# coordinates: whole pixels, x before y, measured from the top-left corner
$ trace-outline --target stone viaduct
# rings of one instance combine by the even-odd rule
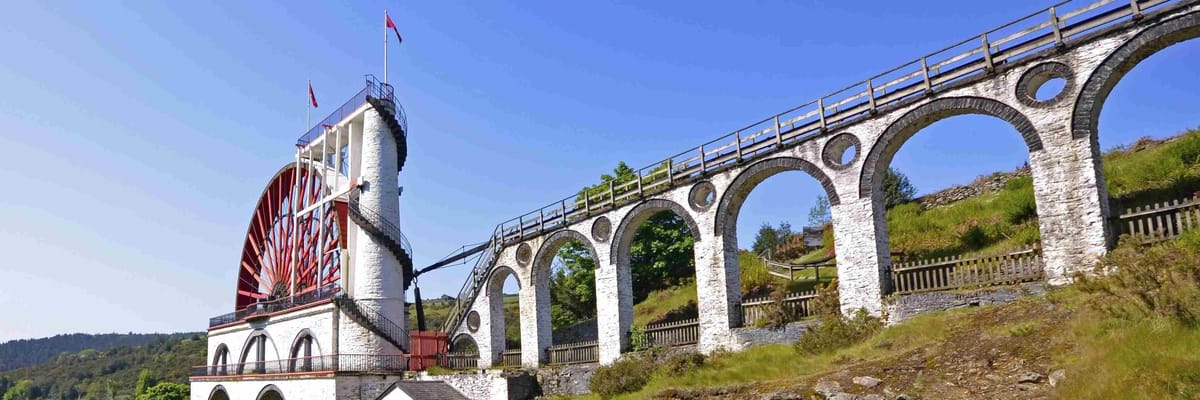
[[[610,363],[629,345],[628,331],[633,320],[629,246],[636,228],[653,214],[668,209],[686,220],[693,233],[700,322],[700,351],[738,347],[729,332],[741,324],[736,225],[741,205],[753,188],[769,176],[787,171],[803,171],[819,181],[831,203],[842,311],[864,309],[878,315],[891,286],[888,235],[880,188],[882,174],[900,147],[919,130],[944,118],[964,114],[982,114],[1006,121],[1020,134],[1028,148],[1047,282],[1055,286],[1069,282],[1073,273],[1090,268],[1112,240],[1106,220],[1109,210],[1097,139],[1097,117],[1110,91],[1135,64],[1168,46],[1200,35],[1200,1],[1108,1],[1066,11],[1047,9],[1003,28],[978,36],[851,87],[730,134],[639,171],[640,180],[569,198],[500,225],[460,295],[460,306],[446,326],[452,337],[470,335],[480,348],[481,365],[492,365],[504,346],[501,289],[505,278],[513,274],[519,283],[522,363],[531,367],[545,361],[543,349],[551,344],[549,281],[551,260],[558,249],[572,238],[584,242],[597,262],[596,280],[600,363]],[[1061,91],[1049,98],[1037,98],[1037,89],[1052,78],[1066,81]]]

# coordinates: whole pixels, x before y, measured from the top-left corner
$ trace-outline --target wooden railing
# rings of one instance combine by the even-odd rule
[[[787,296],[784,300],[783,306],[787,308],[789,315],[793,316],[795,321],[813,315],[812,302],[817,296],[816,291],[808,291]],[[747,326],[752,325],[758,320],[766,316],[769,307],[773,305],[775,301],[769,298],[754,298],[744,300],[741,305],[743,324]]]
[[[588,341],[576,343],[553,345],[547,348],[549,359],[548,363],[554,365],[560,365],[598,362],[599,358],[598,341]]]
[[[895,264],[891,272],[895,294],[902,294],[951,289],[1034,281],[1042,279],[1043,262],[1040,248],[1034,247],[998,255],[965,258],[961,256],[946,257]]]
[[[681,321],[647,325],[644,330],[643,343],[634,343],[634,347],[643,347],[662,346],[664,347],[688,345],[698,343],[699,335],[699,324],[698,319],[690,319]]]
[[[1126,209],[1117,219],[1114,229],[1118,235],[1125,234],[1135,236],[1145,242],[1156,242],[1175,238],[1185,231],[1200,226],[1200,195],[1189,199],[1179,199]]]
[[[501,366],[508,367],[519,367],[522,365],[521,354],[521,349],[506,349],[501,352]]]
[[[832,257],[822,260],[814,262],[802,264],[793,264],[776,261],[768,258],[765,253],[758,256],[760,261],[764,263],[768,274],[774,276],[792,281],[796,280],[796,273],[801,272],[807,269],[813,269],[816,281],[820,281],[820,268],[825,268],[836,267],[836,264],[830,261]]]
[[[458,352],[450,352],[448,353],[439,354],[439,360],[438,365],[450,369],[478,369],[478,353]]]

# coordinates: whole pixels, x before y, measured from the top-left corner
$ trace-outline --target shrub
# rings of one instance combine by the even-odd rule
[[[790,308],[786,306],[785,302],[788,292],[787,288],[783,286],[778,286],[772,292],[770,296],[772,303],[764,305],[764,316],[755,321],[755,327],[760,328],[769,328],[773,329],[782,327],[788,323],[794,321],[796,317]]]
[[[806,333],[801,336],[794,346],[796,350],[802,354],[816,354],[829,353],[862,342],[882,329],[883,325],[882,320],[869,314],[861,308],[853,317],[847,318],[837,315],[824,316],[818,325],[809,327]]]
[[[655,364],[652,356],[638,353],[632,353],[606,366],[601,366],[596,369],[589,384],[589,390],[604,399],[608,399],[621,394],[635,392],[645,386],[654,370]]]
[[[1114,317],[1130,320],[1155,319],[1162,318],[1192,327],[1200,326],[1200,245],[1200,231],[1189,231],[1178,240],[1147,247],[1141,245],[1137,237],[1122,237],[1120,246],[1108,254],[1103,262],[1097,266],[1096,273],[1101,275],[1108,271],[1109,275],[1096,278],[1078,277],[1081,291],[1092,294],[1091,303],[1094,307]]]
[[[838,282],[836,278],[829,283],[823,286],[817,287],[817,297],[812,300],[812,304],[810,309],[813,315],[829,316],[828,315],[836,316],[840,315],[840,300],[838,288]]]
[[[673,355],[662,361],[658,369],[659,373],[669,376],[677,376],[685,374],[704,365],[706,358],[703,354],[690,352],[686,352]]]

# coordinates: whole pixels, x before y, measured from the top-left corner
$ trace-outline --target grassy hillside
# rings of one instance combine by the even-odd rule
[[[1148,248],[1126,243],[1109,255],[1106,264],[1117,267],[1115,274],[1049,292],[1046,296],[1028,297],[1014,303],[926,314],[870,335],[862,342],[842,347],[812,340],[804,344],[759,346],[741,353],[723,353],[704,359],[679,362],[680,357],[660,359],[644,374],[650,377],[642,390],[614,397],[620,399],[678,398],[700,399],[739,398],[814,398],[813,387],[820,381],[836,381],[845,392],[857,394],[905,394],[919,398],[956,399],[1014,399],[1037,398],[1086,399],[1128,398],[1141,399],[1200,399],[1200,277],[1200,230],[1175,241]],[[869,388],[851,382],[860,375],[882,379],[881,385]],[[828,339],[831,331],[820,334]],[[1048,383],[1053,374],[1055,385]]]
[[[144,371],[148,371],[154,377],[150,383],[159,382],[187,383],[191,366],[205,364],[206,341],[204,334],[192,333],[160,338],[139,346],[118,346],[103,350],[87,349],[77,352],[60,354],[40,364],[0,373],[0,392],[10,390],[20,382],[27,380],[32,384],[29,397],[14,397],[20,399],[129,399],[133,397],[139,376]]]

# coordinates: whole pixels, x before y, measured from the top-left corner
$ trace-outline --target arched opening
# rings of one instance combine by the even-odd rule
[[[944,98],[922,105],[907,113],[887,128],[865,159],[861,187],[872,200],[875,228],[883,265],[890,267],[891,290],[899,294],[977,285],[997,281],[1041,280],[1042,268],[1038,256],[1040,237],[1037,205],[1034,199],[1033,175],[1029,166],[1030,153],[1042,150],[1041,139],[1027,118],[1011,107],[993,100],[980,98]],[[1012,264],[1004,257],[1013,257],[1022,261]]]
[[[544,304],[549,306],[550,341],[545,346],[562,345],[575,345],[598,340],[595,271],[598,264],[597,255],[589,239],[581,233],[571,230],[561,230],[548,236],[533,259],[533,275],[535,283],[538,287],[539,305]],[[548,355],[550,363],[580,362],[593,360],[575,360],[570,358],[584,355],[584,352],[576,352],[552,350]]]
[[[250,335],[245,344],[240,359],[239,357],[238,374],[261,374],[267,372],[266,365],[268,336],[263,331],[256,331]]]
[[[701,234],[694,220],[684,207],[668,200],[655,199],[646,201],[630,210],[615,230],[613,238],[613,254],[616,262],[617,284],[624,287],[618,288],[618,307],[622,332],[630,332],[630,345],[635,349],[651,345],[664,346],[683,344],[693,337],[665,339],[656,337],[652,332],[662,326],[695,323],[698,316],[699,302],[697,292],[694,246]]]
[[[292,345],[289,358],[289,372],[310,372],[314,370],[314,365],[320,367],[322,363],[320,357],[321,353],[316,344],[316,340],[309,330],[305,329],[297,335]]]
[[[737,176],[720,199],[714,233],[724,237],[724,257],[726,268],[735,268],[740,279],[740,291],[743,308],[742,323],[751,326],[777,326],[807,316],[809,312],[792,299],[831,282],[836,276],[830,208],[838,199],[831,182],[821,169],[806,160],[790,157],[779,157],[758,162],[747,167]],[[826,162],[834,168],[847,167],[857,161],[860,150],[857,139],[844,138],[830,141],[836,149],[830,149]]]
[[[449,344],[449,351],[453,353],[463,353],[467,354],[478,353],[478,345],[474,338],[468,334],[461,334],[454,337]]]
[[[228,347],[224,344],[220,344],[214,353],[211,364],[211,375],[221,376],[228,375],[229,353]]]
[[[1194,155],[1200,150],[1200,114],[1196,113],[1200,98],[1200,82],[1194,78],[1194,67],[1200,59],[1200,13],[1193,13],[1150,28],[1127,41],[1102,63],[1083,85],[1081,97],[1093,99],[1076,105],[1072,130],[1076,137],[1089,139],[1094,156],[1099,158],[1102,168],[1097,175],[1102,201],[1107,197],[1107,215],[1114,221],[1109,232],[1112,244],[1119,235],[1131,234],[1170,238],[1184,230],[1169,214],[1121,218],[1142,211],[1154,210],[1193,198],[1200,189],[1200,159]]]
[[[492,351],[501,357],[498,361],[507,365],[519,364],[521,347],[521,316],[519,302],[519,293],[522,286],[519,278],[513,269],[505,266],[501,266],[493,270],[492,275],[489,279],[488,290],[489,305],[491,313],[490,330],[492,337]]]
[[[219,385],[215,386],[208,397],[209,400],[231,400],[227,392],[223,386]]]
[[[274,385],[268,385],[262,389],[256,398],[258,400],[283,400],[284,398],[279,389]]]

